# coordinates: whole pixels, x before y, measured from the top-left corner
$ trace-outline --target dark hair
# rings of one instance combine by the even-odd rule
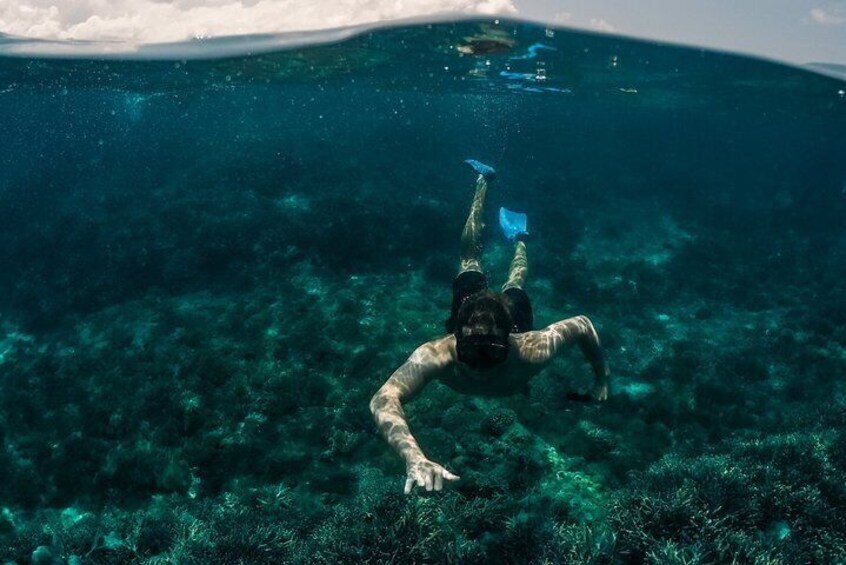
[[[486,290],[468,297],[460,307],[456,316],[454,331],[458,356],[460,361],[474,368],[489,368],[505,361],[509,348],[508,335],[513,323],[504,295]]]

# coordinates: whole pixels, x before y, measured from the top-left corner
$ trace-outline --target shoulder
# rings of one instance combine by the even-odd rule
[[[444,368],[454,361],[456,356],[455,351],[455,337],[450,335],[424,343],[416,348],[413,353],[409,356],[408,362],[429,368],[435,369]]]
[[[541,364],[549,361],[551,355],[554,350],[554,330],[550,326],[544,329],[514,334],[510,336],[514,348],[518,353],[520,360],[534,364]]]
[[[512,344],[522,349],[523,348],[535,346],[540,343],[551,339],[555,332],[554,325],[552,325],[541,329],[509,335],[512,340]]]

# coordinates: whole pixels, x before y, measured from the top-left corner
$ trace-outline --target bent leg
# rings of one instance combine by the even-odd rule
[[[522,240],[516,243],[514,255],[509,268],[508,278],[502,289],[503,292],[511,288],[515,288],[522,289],[524,285],[527,272],[527,258],[526,245]]]
[[[483,207],[487,189],[487,182],[484,176],[480,174],[477,179],[474,198],[461,238],[460,256],[461,262],[460,273],[467,271],[482,271],[480,260],[482,251],[481,234],[484,225],[482,219]]]

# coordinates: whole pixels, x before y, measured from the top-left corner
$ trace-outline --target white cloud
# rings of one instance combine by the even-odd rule
[[[616,28],[610,24],[604,19],[598,18],[591,18],[589,21],[589,27],[595,30],[605,32],[612,32],[616,31]]]
[[[158,0],[0,0],[0,32],[24,37],[69,40],[112,40],[142,43],[178,41],[196,37],[212,37],[240,34],[312,30],[453,12],[468,14],[512,14],[516,12],[513,0],[178,0],[167,2]]]
[[[572,15],[570,12],[566,12],[562,11],[563,12],[558,12],[554,14],[553,18],[553,22],[557,23],[561,23],[561,24],[570,22],[572,19]]]
[[[822,25],[836,26],[846,23],[846,10],[836,7],[830,11],[822,8],[815,8],[810,11],[810,13],[812,20]]]

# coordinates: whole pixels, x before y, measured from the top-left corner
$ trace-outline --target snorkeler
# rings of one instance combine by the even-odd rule
[[[503,396],[525,391],[531,378],[540,373],[567,344],[577,343],[592,367],[596,379],[592,399],[603,402],[608,396],[609,370],[602,351],[598,334],[590,320],[582,315],[557,322],[541,330],[532,331],[533,315],[530,301],[523,288],[527,270],[525,215],[501,209],[500,222],[506,237],[516,245],[507,280],[500,293],[490,291],[480,265],[483,206],[488,184],[495,174],[493,168],[473,160],[467,160],[478,174],[473,202],[462,234],[460,271],[453,283],[453,298],[450,316],[446,323],[447,335],[423,344],[415,350],[404,364],[397,369],[371,399],[370,408],[380,433],[405,461],[407,474],[404,491],[407,495],[415,485],[429,491],[442,489],[444,479],[452,481],[460,478],[426,457],[411,433],[405,419],[402,403],[411,400],[431,380],[438,379],[457,392],[476,395]],[[570,398],[584,400],[591,395],[574,395]]]

